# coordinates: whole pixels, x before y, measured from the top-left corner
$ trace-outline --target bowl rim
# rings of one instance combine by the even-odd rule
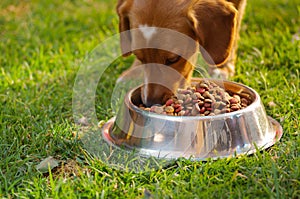
[[[226,82],[232,84],[242,87],[249,91],[253,93],[255,97],[250,105],[249,105],[245,108],[235,111],[229,113],[225,113],[212,116],[179,116],[165,115],[152,112],[143,110],[133,103],[131,99],[132,93],[141,87],[143,85],[140,85],[130,90],[125,97],[125,103],[128,108],[132,108],[135,112],[145,115],[152,118],[159,119],[176,121],[180,121],[199,120],[199,121],[214,120],[220,119],[229,118],[233,116],[237,116],[241,115],[245,112],[248,112],[248,110],[254,107],[261,106],[261,102],[259,94],[253,89],[250,87],[243,84],[227,80],[221,80],[217,79],[205,78],[206,80],[211,81],[209,80]],[[202,78],[194,78],[194,79],[199,80]]]

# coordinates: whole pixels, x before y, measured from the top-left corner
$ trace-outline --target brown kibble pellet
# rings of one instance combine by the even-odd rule
[[[215,109],[219,109],[221,105],[221,102],[216,102],[212,104],[212,107]]]
[[[184,90],[181,90],[181,93],[186,95],[187,94],[192,94],[192,91],[186,89],[182,89]]]
[[[214,112],[215,115],[221,114],[221,110],[219,109],[215,109]]]
[[[186,104],[190,103],[192,100],[192,98],[191,97],[187,97],[185,101],[183,102]]]
[[[205,93],[206,92],[205,88],[199,88],[195,90],[201,94]]]
[[[205,111],[204,114],[206,116],[210,114],[210,111]]]
[[[200,82],[199,87],[202,88],[208,89],[209,86],[205,83],[201,83]]]
[[[203,97],[208,98],[208,96],[211,94],[207,91],[206,90],[203,94]]]
[[[231,110],[236,111],[240,109],[237,105],[233,105],[232,107],[231,105]]]
[[[197,98],[195,99],[199,99],[203,98],[201,94],[199,92],[195,92],[194,94]]]
[[[192,110],[194,108],[191,106],[192,105],[186,107],[187,110]]]
[[[198,98],[196,94],[195,93],[191,95],[191,97],[193,100],[197,100]],[[199,94],[200,94],[200,93],[199,92]]]
[[[248,104],[248,100],[246,98],[242,98],[241,101],[242,104]]]
[[[198,102],[199,107],[200,106],[203,106],[205,104],[203,103],[205,102],[202,101]]]
[[[195,116],[200,113],[199,112],[198,110],[197,112],[197,108],[196,110],[195,105],[192,109],[191,113],[194,117]]]
[[[207,103],[211,103],[214,102],[210,99],[205,99],[204,102]]]
[[[208,97],[210,99],[213,101],[215,101],[215,97],[211,94],[209,94]]]
[[[206,110],[205,106],[204,108],[203,106],[200,110],[200,113],[203,114]]]
[[[239,102],[240,101],[236,98],[233,97],[229,100],[230,104],[238,104]]]
[[[243,107],[247,107],[248,105],[244,103],[242,103],[241,106]]]
[[[179,104],[183,104],[183,100],[178,100],[177,103]]]
[[[173,99],[170,99],[166,101],[165,105],[168,106],[169,106],[174,103]]]
[[[175,110],[176,113],[180,112],[183,108],[181,105],[180,107],[179,107],[176,109]]]
[[[239,96],[243,98],[250,99],[251,99],[250,95],[247,93],[242,93],[244,92],[240,93],[239,92]]]
[[[173,105],[174,109],[176,109],[183,106],[180,105],[182,104],[175,104]]]
[[[199,100],[193,100],[192,103],[195,104],[201,101]]]
[[[179,102],[180,99],[180,101],[184,101],[186,97],[186,95],[182,94],[177,94],[177,98]]]
[[[220,95],[216,95],[215,98],[216,101],[222,101],[222,97]]]
[[[185,115],[185,111],[183,110],[181,110],[178,114],[178,116],[184,116]]]
[[[154,105],[150,107],[146,107],[142,104],[138,106],[141,110],[153,112],[159,114],[169,115],[176,116],[210,116],[228,113],[240,110],[245,108],[252,103],[252,100],[249,93],[233,93],[229,91],[227,92],[221,87],[219,87],[216,83],[204,80],[194,86],[191,86],[184,89],[178,89],[176,94],[167,100],[165,104],[161,105]]]
[[[224,102],[220,102],[220,106],[222,107],[226,107],[224,106],[228,105]]]
[[[211,107],[211,103],[204,103],[204,107],[209,108],[207,107]]]
[[[186,110],[184,115],[187,116],[190,114],[190,110]]]
[[[200,111],[200,109],[199,104],[196,103],[194,106],[199,113]]]
[[[233,94],[233,98],[237,99],[238,101],[239,103],[241,99],[241,97],[239,95],[235,94]]]
[[[221,110],[221,114],[226,113],[227,113],[227,109],[225,108]]]

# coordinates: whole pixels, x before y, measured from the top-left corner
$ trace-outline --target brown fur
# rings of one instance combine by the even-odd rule
[[[149,106],[156,103],[163,103],[179,86],[183,86],[190,81],[196,60],[196,54],[200,51],[203,57],[212,67],[210,71],[212,74],[217,71],[220,76],[227,77],[234,74],[234,70],[235,54],[237,46],[237,41],[240,24],[246,0],[232,0],[232,3],[224,0],[176,0],[172,1],[158,0],[119,0],[117,10],[120,21],[119,26],[120,32],[128,31],[121,36],[121,49],[125,57],[133,53],[137,59],[134,63],[133,68],[141,64],[151,64],[145,68],[145,85],[142,91],[142,99],[145,104]],[[151,27],[157,27],[170,29],[181,33],[193,39],[195,42],[183,45],[178,43],[176,47],[176,41],[169,41],[168,44],[175,49],[179,49],[179,53],[184,54],[186,59],[179,57],[178,60],[176,54],[164,50],[147,48],[142,49],[138,46],[143,46],[146,42],[144,38],[136,32],[131,32],[126,30],[137,29],[141,24],[146,24]],[[157,71],[157,68],[152,63],[168,65],[184,77],[185,81],[178,80],[177,78],[170,78],[162,72]],[[156,38],[152,42],[165,43],[169,38],[155,34]],[[156,76],[161,76],[160,79],[163,79],[162,84],[147,83]],[[175,60],[175,63],[169,61]],[[126,71],[122,76],[126,75]],[[166,84],[168,86],[161,86]]]

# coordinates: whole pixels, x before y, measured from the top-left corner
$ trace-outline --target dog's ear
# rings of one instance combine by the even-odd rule
[[[124,56],[128,56],[132,53],[131,50],[131,40],[130,27],[130,23],[128,15],[130,8],[132,4],[132,0],[119,0],[117,6],[117,11],[119,18],[119,26],[120,38],[120,42],[122,54]]]
[[[224,0],[194,0],[190,5],[188,12],[188,17],[192,24],[195,33],[200,45],[201,45],[200,50],[204,58],[208,64],[217,65],[221,65],[226,61],[229,56],[231,47],[232,47],[235,35],[236,23],[236,18],[237,12],[233,5],[229,3]]]

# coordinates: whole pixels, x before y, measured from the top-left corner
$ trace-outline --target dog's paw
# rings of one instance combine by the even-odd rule
[[[209,73],[212,78],[221,79],[227,79],[233,76],[234,76],[235,71],[235,67],[234,64],[230,63],[227,63],[227,64],[220,67],[210,67],[209,69]]]
[[[228,72],[223,70],[223,69],[216,68],[211,71],[213,72],[210,72],[210,76],[215,79],[228,79],[229,77],[229,76]]]

